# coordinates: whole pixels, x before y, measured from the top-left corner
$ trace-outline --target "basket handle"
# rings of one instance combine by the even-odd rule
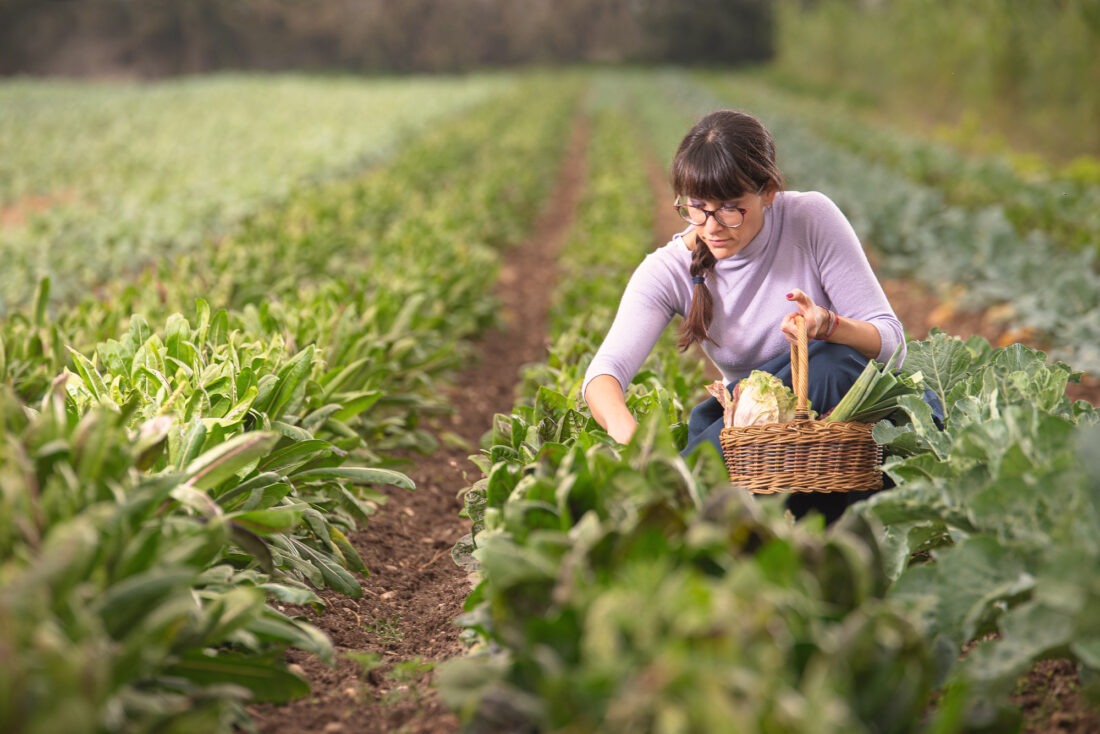
[[[797,330],[797,340],[790,345],[791,357],[792,383],[796,398],[796,411],[795,420],[809,420],[808,391],[808,340],[805,319],[801,314],[795,314],[794,319]]]

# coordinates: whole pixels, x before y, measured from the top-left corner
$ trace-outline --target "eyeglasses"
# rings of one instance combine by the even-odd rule
[[[674,202],[674,206],[679,216],[688,223],[698,226],[706,225],[708,217],[712,216],[722,226],[733,229],[743,225],[744,217],[748,210],[744,208],[724,206],[716,210],[708,210],[696,205],[682,202],[678,196]]]

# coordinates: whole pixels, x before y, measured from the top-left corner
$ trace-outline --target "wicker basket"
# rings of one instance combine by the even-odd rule
[[[796,417],[790,422],[741,427],[726,427],[720,433],[720,441],[732,484],[759,494],[772,494],[782,492],[840,492],[878,490],[883,486],[881,467],[883,457],[882,448],[872,438],[873,423],[839,422],[814,420],[809,417],[807,393],[808,379],[808,343],[804,320],[800,316],[797,320],[799,328],[798,340],[791,347],[792,382],[796,398]]]

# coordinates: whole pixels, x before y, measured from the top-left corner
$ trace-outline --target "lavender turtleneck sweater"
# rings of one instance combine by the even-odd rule
[[[790,349],[779,327],[784,314],[797,310],[785,297],[794,287],[805,291],[815,302],[844,316],[874,323],[882,337],[878,360],[884,363],[905,338],[902,327],[872,269],[850,223],[836,205],[821,192],[778,192],[759,232],[743,250],[718,262],[706,281],[715,302],[710,334],[719,344],[706,343],[703,347],[728,384],[747,375],[752,369]],[[647,255],[629,280],[609,332],[586,372],[581,395],[595,376],[612,375],[626,389],[674,315],[685,316],[689,308],[693,289],[690,274],[691,254],[680,233],[668,243]]]

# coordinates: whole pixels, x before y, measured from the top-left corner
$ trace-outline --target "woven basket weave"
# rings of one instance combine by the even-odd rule
[[[792,382],[796,398],[796,415],[793,421],[753,426],[724,428],[720,433],[720,441],[732,484],[759,494],[772,494],[782,492],[843,492],[881,489],[883,483],[881,469],[882,449],[871,436],[873,423],[820,421],[809,418],[808,393],[808,342],[804,319],[797,317],[798,339],[791,347]]]

